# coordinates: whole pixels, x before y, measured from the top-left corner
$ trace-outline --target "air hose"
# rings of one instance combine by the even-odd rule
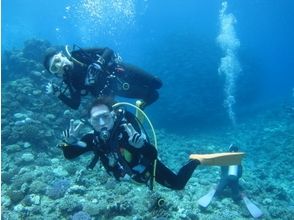
[[[154,145],[157,151],[158,148],[157,147],[157,139],[154,128],[150,120],[146,114],[145,114],[143,110],[138,107],[137,106],[127,102],[121,102],[114,104],[113,107],[124,106],[130,106],[134,108],[142,114],[147,121],[152,131],[154,143]],[[157,159],[154,160],[153,168],[153,172],[152,187],[153,188],[155,182],[156,168]]]
[[[85,64],[79,61],[73,57],[69,51],[69,47],[70,46],[66,45],[65,48],[66,53],[69,59],[81,65],[82,66],[86,65]]]

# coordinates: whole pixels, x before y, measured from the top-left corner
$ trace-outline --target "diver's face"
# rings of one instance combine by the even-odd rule
[[[100,105],[92,108],[91,112],[91,116],[89,121],[95,130],[95,131],[100,132],[104,129],[111,130],[114,124],[114,115],[111,113],[106,105]]]
[[[60,53],[54,55],[51,59],[49,65],[49,71],[54,74],[60,77],[62,77],[64,73],[64,70],[66,66],[71,67],[73,66],[73,63],[66,57],[60,52]]]

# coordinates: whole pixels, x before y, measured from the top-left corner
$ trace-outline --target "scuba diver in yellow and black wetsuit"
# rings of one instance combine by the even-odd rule
[[[108,48],[78,49],[71,52],[68,51],[68,47],[66,47],[67,57],[64,53],[53,48],[49,48],[46,52],[44,60],[44,67],[50,72],[63,79],[60,86],[52,83],[48,83],[47,88],[47,93],[55,95],[65,104],[74,109],[78,109],[81,101],[81,97],[86,95],[89,93],[95,97],[104,96],[120,96],[128,98],[142,99],[141,107],[149,105],[156,101],[158,99],[159,95],[157,90],[161,88],[162,84],[160,79],[135,66],[122,62],[120,57],[112,50]]]
[[[112,104],[112,99],[105,97],[100,97],[91,107],[89,113],[89,123],[93,129],[93,132],[86,134],[80,139],[77,138],[77,134],[81,125],[81,123],[75,127],[72,120],[69,129],[63,132],[64,142],[59,145],[63,151],[65,158],[69,159],[73,159],[87,152],[93,152],[94,156],[88,167],[93,169],[96,163],[100,160],[108,173],[114,176],[117,180],[128,179],[132,179],[140,183],[145,183],[152,188],[154,180],[160,184],[169,188],[179,190],[184,188],[197,166],[201,164],[206,165],[212,165],[203,160],[193,159],[181,168],[177,174],[174,173],[163,164],[157,157],[157,150],[149,141],[144,131],[140,127],[133,114],[120,108],[113,109]],[[213,159],[213,165],[215,165],[215,159]]]
[[[65,158],[69,159],[73,159],[86,152],[92,151],[94,155],[93,159],[87,168],[93,169],[99,159],[108,173],[112,175],[118,180],[129,178],[141,183],[145,183],[151,186],[152,182],[153,163],[157,157],[157,151],[153,145],[148,142],[148,139],[143,131],[141,131],[137,121],[132,113],[121,109],[115,110],[112,109],[112,100],[100,97],[93,105],[90,109],[90,117],[89,122],[93,128],[94,132],[84,135],[79,141],[75,136],[77,130],[71,125],[69,130],[64,131],[65,143],[61,145]],[[159,161],[157,163],[155,180],[163,185],[173,189],[183,189],[195,169],[200,162],[196,160],[192,160],[181,169],[177,175],[168,169],[164,164]]]

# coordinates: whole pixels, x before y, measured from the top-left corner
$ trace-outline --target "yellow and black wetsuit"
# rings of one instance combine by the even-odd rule
[[[87,144],[85,148],[75,145],[69,145],[62,147],[65,158],[72,159],[77,157],[84,153],[91,151],[94,153],[94,158],[88,168],[93,168],[98,161],[100,160],[108,173],[112,175],[118,180],[122,179],[127,173],[134,180],[140,183],[149,183],[152,177],[154,160],[157,158],[157,151],[154,146],[147,142],[140,148],[136,148],[130,145],[128,141],[128,135],[120,125],[117,125],[113,127],[116,128],[111,134],[109,141],[105,142],[99,138],[99,134],[96,132],[87,134],[80,140]],[[155,180],[160,184],[169,188],[177,190],[183,189],[196,168],[200,163],[196,160],[191,160],[179,170],[178,174],[174,173],[159,160],[157,160],[156,167]],[[133,120],[129,118],[130,119],[121,121],[120,123],[128,123],[132,122],[133,127],[139,132],[137,123],[136,125]]]

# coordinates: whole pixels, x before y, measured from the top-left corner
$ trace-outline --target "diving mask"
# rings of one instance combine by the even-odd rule
[[[114,124],[114,118],[113,113],[112,113],[108,111],[98,111],[93,113],[90,119],[90,122],[93,127],[96,131],[101,132],[106,129],[107,130],[111,130]]]
[[[60,53],[54,55],[51,59],[49,65],[49,71],[54,74],[60,77],[64,74],[64,69],[67,67],[71,67],[73,65],[71,61],[65,56],[60,52]]]

